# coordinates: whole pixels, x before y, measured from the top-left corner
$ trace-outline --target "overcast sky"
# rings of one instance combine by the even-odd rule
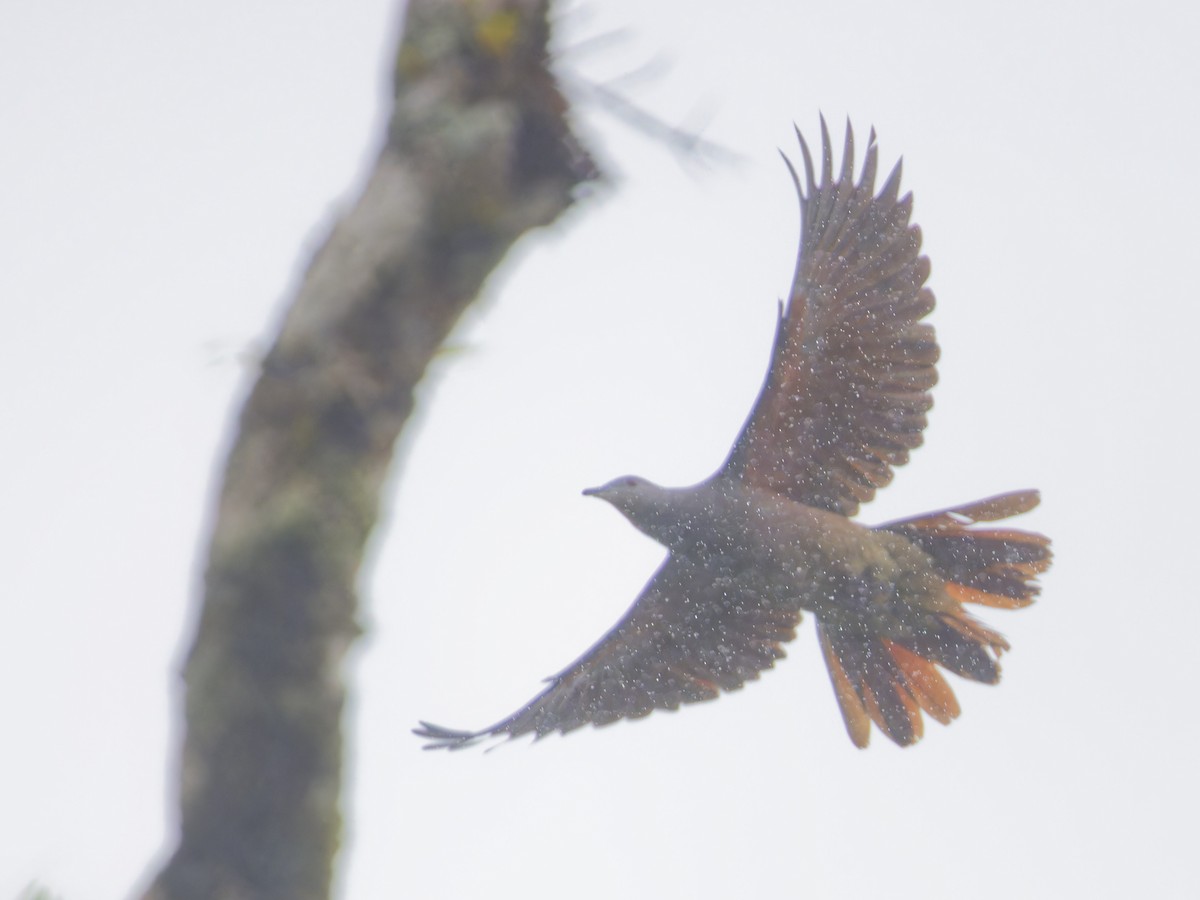
[[[560,225],[532,236],[508,259],[424,383],[361,583],[365,636],[352,655],[347,839],[338,874],[341,896],[581,898],[1194,896],[1197,723],[1196,381],[1200,12],[1182,2],[1007,4],[580,0],[561,13],[562,70],[612,85],[667,122],[698,130],[740,156],[736,165],[686,163],[593,104],[579,107],[580,125],[611,178]],[[179,681],[213,488],[237,405],[303,263],[356,190],[380,141],[398,12],[393,2],[176,3],[10,3],[0,35],[0,297],[5,448],[0,473],[1,708],[8,724],[0,764],[0,899],[36,880],[69,900],[127,896],[145,877],[170,832]],[[1057,556],[1039,604],[1023,612],[983,611],[1013,644],[999,688],[955,682],[964,714],[904,752],[876,735],[869,751],[849,744],[807,619],[784,662],[742,692],[672,714],[483,753],[428,754],[408,731],[418,719],[478,728],[514,710],[621,616],[663,554],[612,510],[578,491],[630,471],[670,485],[699,481],[721,463],[765,372],[777,300],[789,288],[798,230],[795,196],[776,149],[793,150],[792,123],[815,135],[818,115],[878,129],[882,170],[901,155],[932,267],[942,364],[925,445],[862,517],[871,523],[1023,487],[1040,487],[1045,503],[1018,524],[1052,535]]]

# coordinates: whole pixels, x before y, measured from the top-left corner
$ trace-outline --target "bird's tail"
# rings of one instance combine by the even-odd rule
[[[979,682],[995,683],[1000,676],[996,657],[1009,646],[1003,637],[970,615],[963,607],[964,602],[1012,610],[1031,604],[1039,590],[1035,577],[1051,565],[1050,540],[1042,535],[1011,529],[972,529],[972,524],[1007,518],[1033,509],[1040,502],[1036,490],[1009,493],[953,508],[884,524],[875,529],[902,536],[921,549],[933,562],[935,572],[944,582],[946,601],[923,617],[922,623],[903,638],[887,639],[860,628],[837,628],[817,620],[818,635],[850,738],[859,748],[867,745],[872,720],[893,741],[902,746],[916,742],[923,734],[922,710],[944,725],[960,714],[957,700],[936,666]]]

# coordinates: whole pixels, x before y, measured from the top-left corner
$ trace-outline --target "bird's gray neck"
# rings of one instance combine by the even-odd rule
[[[720,479],[711,479],[696,485],[680,488],[668,488],[644,482],[638,490],[620,498],[613,498],[613,502],[635,527],[673,551],[689,553],[726,542],[731,533],[730,523],[738,518],[737,510],[746,504],[739,501],[736,485]],[[746,516],[744,509],[741,518]]]

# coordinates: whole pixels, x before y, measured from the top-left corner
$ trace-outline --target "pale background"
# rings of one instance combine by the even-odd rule
[[[424,385],[362,583],[365,638],[353,654],[347,837],[338,888],[348,898],[1066,897],[1196,896],[1197,714],[1196,381],[1200,12],[1185,3],[717,3],[590,0],[562,15],[565,69],[602,82],[651,63],[652,72],[618,86],[664,120],[699,130],[743,157],[735,167],[686,163],[592,104],[578,111],[613,184],[509,259]],[[169,829],[179,684],[213,484],[236,406],[302,264],[355,189],[379,142],[398,15],[394,3],[17,3],[7,4],[0,36],[0,283],[4,443],[0,479],[0,710],[0,898],[36,879],[69,900],[125,896],[143,880]],[[863,753],[847,741],[808,621],[779,667],[738,695],[635,723],[481,753],[427,754],[408,730],[419,719],[477,728],[513,710],[621,616],[662,552],[580,489],[630,471],[673,485],[700,480],[722,460],[765,369],[777,298],[787,290],[798,232],[795,199],[775,148],[793,149],[792,121],[815,136],[818,111],[879,129],[883,171],[901,154],[931,258],[943,363],[926,444],[863,517],[874,522],[1021,487],[1040,486],[1045,503],[1021,523],[1053,536],[1057,558],[1037,607],[985,614],[1014,644],[999,689],[956,683],[965,713],[905,752],[879,738]],[[619,29],[619,41],[580,44]]]

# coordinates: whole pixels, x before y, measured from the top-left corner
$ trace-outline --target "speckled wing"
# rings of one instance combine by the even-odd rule
[[[752,567],[736,569],[711,560],[704,563],[673,555],[657,571],[623,619],[576,662],[551,679],[548,687],[513,715],[481,731],[458,731],[423,722],[414,733],[432,740],[425,748],[462,748],[491,735],[514,737],[532,732],[539,738],[556,731],[566,733],[588,724],[603,725],[620,719],[642,717],[657,709],[676,709],[682,704],[714,699],[722,691],[736,690],[785,655],[782,644],[792,639],[801,614],[794,604],[762,582]]]
[[[912,194],[898,197],[901,168],[899,163],[876,195],[877,150],[872,130],[860,178],[854,182],[854,138],[848,123],[840,175],[834,180],[830,137],[823,118],[821,180],[816,180],[810,151],[798,132],[805,168],[805,185],[789,162],[800,198],[802,225],[800,249],[791,295],[781,314],[769,373],[756,405],[719,476],[736,478],[812,506],[851,516],[892,478],[892,469],[907,462],[909,451],[920,445],[931,400],[928,390],[935,384],[938,349],[932,327],[919,321],[935,307],[932,293],[924,285],[929,273],[929,259],[920,255],[921,230],[910,222]]]

